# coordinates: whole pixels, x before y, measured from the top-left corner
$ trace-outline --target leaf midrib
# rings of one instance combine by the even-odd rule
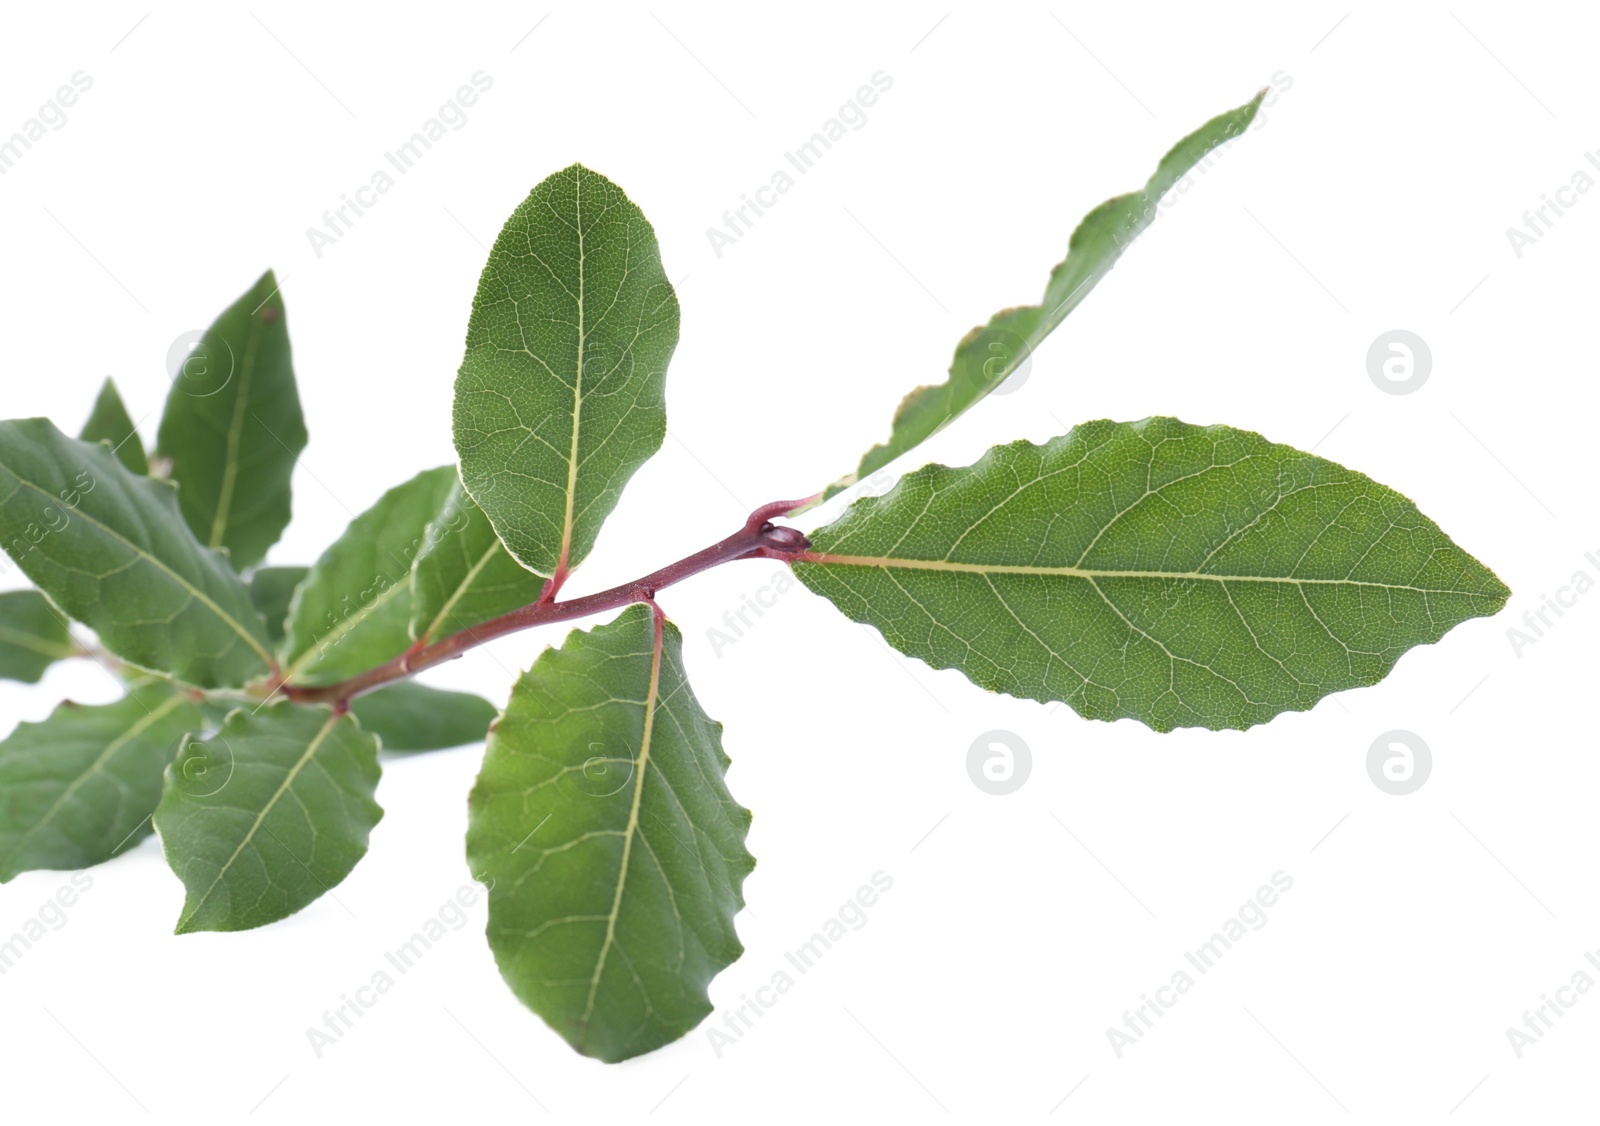
[[[624,833],[624,842],[613,903],[607,919],[606,932],[591,981],[584,1013],[581,1019],[578,1043],[582,1044],[591,1019],[599,985],[610,949],[614,945],[616,921],[619,916],[628,874],[632,845],[638,833],[645,779],[650,756],[654,721],[657,706],[663,646],[662,620],[652,610],[653,640],[649,689],[647,693],[640,751],[635,771],[635,784],[628,821]]]
[[[194,918],[242,852],[251,842],[276,804],[289,789],[300,772],[316,753],[341,716],[331,711],[329,717],[309,743],[305,751],[287,773],[285,778],[271,797],[257,814],[250,828],[206,890],[183,915],[178,924],[177,931],[182,934],[187,923]]]
[[[286,682],[303,672],[326,652],[364,622],[397,591],[410,588],[414,574],[413,570],[381,592],[356,613],[347,616],[325,635],[311,639],[307,648],[290,666],[283,678]],[[308,575],[307,584],[312,576]]]
[[[249,395],[262,328],[253,309],[248,319],[251,326],[251,333],[242,363],[241,376],[225,447],[223,472],[208,546],[215,548],[222,547],[228,528],[228,519],[236,483],[244,417],[249,404]]]
[[[1042,566],[1003,564],[980,564],[879,556],[862,556],[824,552],[807,552],[796,557],[796,561],[821,565],[867,567],[882,569],[925,570],[950,573],[1009,574],[1092,579],[1148,578],[1167,580],[1198,580],[1218,582],[1245,582],[1370,587],[1387,590],[1402,590],[1425,594],[1472,595],[1480,592],[1458,589],[1439,589],[1352,579],[1329,579],[1171,571],[1100,569],[1071,566]]]
[[[564,510],[562,542],[554,576],[561,576],[567,573],[574,527],[575,496],[579,463],[579,440],[583,393],[584,358],[586,336],[585,309],[585,245],[581,214],[582,171],[575,173],[575,229],[578,240],[577,348],[568,472]]]
[[[75,510],[79,517],[163,573],[183,590],[210,610],[244,640],[261,659],[268,669],[272,666],[272,658],[264,646],[235,618],[224,610],[205,593],[159,559],[129,540],[114,529],[86,513],[81,508]],[[21,477],[13,471],[7,470],[19,485],[30,489],[54,503],[57,498],[35,484]]]
[[[125,746],[182,704],[186,698],[183,693],[175,693],[155,709],[137,721],[119,736],[112,740],[92,764],[72,781],[40,819],[22,835],[0,864],[0,871],[6,870],[11,862],[36,833],[52,820],[59,811],[88,779],[102,771],[107,763]]]
[[[446,618],[451,615],[454,607],[470,588],[478,576],[496,554],[504,549],[497,536],[453,590],[427,628],[416,640],[425,643],[433,638]]]

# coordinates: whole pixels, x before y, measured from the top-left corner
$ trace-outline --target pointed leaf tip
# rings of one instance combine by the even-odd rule
[[[1267,88],[1249,102],[1215,117],[1172,146],[1142,189],[1109,199],[1091,210],[1070,234],[1068,256],[1054,267],[1040,305],[1009,307],[967,333],[957,345],[946,382],[915,388],[898,404],[889,440],[868,450],[854,473],[842,477],[823,492],[823,501],[864,479],[922,443],[1002,385],[1027,363],[1035,349],[1075,310],[1116,263],[1126,248],[1155,220],[1160,199],[1212,151],[1242,133],[1254,119]]]

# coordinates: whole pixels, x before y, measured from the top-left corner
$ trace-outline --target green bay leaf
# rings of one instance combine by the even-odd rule
[[[340,538],[323,553],[296,589],[287,617],[282,655],[289,679],[296,683],[314,685],[334,683],[375,666],[405,651],[412,643],[412,569],[457,481],[454,467],[445,466],[423,472],[389,491],[352,521]]]
[[[744,843],[751,816],[727,791],[720,725],[706,717],[686,683],[679,630],[656,619],[650,607],[636,604],[610,624],[572,633],[560,649],[547,649],[518,681],[506,710],[495,725],[469,805],[467,852],[472,873],[490,886],[488,939],[502,974],[516,995],[582,1053],[611,1062],[639,1055],[683,1036],[712,1010],[706,988],[713,977],[743,953],[732,920],[743,906],[742,883],[755,864]]]
[[[811,537],[812,549],[793,567],[799,579],[855,620],[875,625],[892,646],[937,668],[957,668],[983,688],[1042,701],[1064,701],[1088,719],[1135,718],[1162,732],[1181,726],[1245,728],[1288,710],[1307,710],[1328,693],[1377,683],[1408,648],[1436,641],[1461,621],[1498,612],[1510,593],[1494,574],[1455,544],[1406,497],[1354,471],[1241,430],[1154,418],[1135,423],[1091,422],[1040,447],[1023,442],[993,448],[971,468],[928,466],[907,476],[886,496],[860,501]]]
[[[665,436],[665,372],[678,338],[678,303],[661,265],[655,233],[639,208],[612,181],[578,164],[543,180],[514,212],[494,244],[474,300],[463,362],[455,383],[454,434],[463,483],[515,558],[545,578],[581,564],[632,473],[659,448]]]
[[[201,726],[200,710],[188,693],[153,681],[133,686],[125,699],[105,705],[60,704],[42,723],[23,722],[0,745],[0,883],[23,871],[44,869],[69,870],[101,863],[150,833],[149,820],[161,796],[163,772],[185,735]]]
[[[264,622],[251,604],[244,584],[219,554],[198,544],[180,514],[173,485],[131,473],[108,447],[67,438],[47,419],[0,421],[0,544],[56,606],[95,631],[105,649],[133,664],[204,688],[237,687],[268,672],[271,661]]]
[[[380,773],[376,738],[330,708],[280,703],[254,711],[234,710],[216,734],[189,740],[166,772],[162,797],[153,817],[169,865],[185,886],[186,898],[176,932],[243,930],[264,925],[296,913],[342,881],[366,852],[370,833],[383,816],[374,796]]]
[[[125,466],[133,473],[143,475],[149,472],[147,457],[141,440],[112,379],[108,377],[103,384],[91,413],[80,435],[82,441],[109,443]]]
[[[1067,257],[1053,268],[1041,304],[1002,309],[985,325],[974,328],[957,345],[946,383],[918,387],[903,399],[895,415],[889,440],[868,450],[855,472],[830,485],[816,503],[826,500],[877,471],[932,436],[1001,385],[1066,318],[1112,268],[1130,243],[1155,220],[1161,198],[1213,150],[1242,133],[1253,121],[1266,89],[1246,104],[1215,117],[1181,140],[1164,156],[1142,190],[1111,198],[1089,212],[1070,236]]]
[[[445,749],[483,741],[497,712],[493,704],[471,693],[442,690],[410,681],[403,681],[357,698],[351,704],[351,711],[364,729],[378,736],[384,751],[412,752]]]
[[[417,642],[426,643],[479,624],[538,599],[546,580],[521,565],[505,548],[488,519],[458,482],[419,554],[414,571],[411,634]]]
[[[260,561],[291,520],[291,472],[308,439],[293,371],[283,299],[271,270],[214,321],[174,378],[158,431],[157,455],[170,461],[169,477],[180,484],[179,503],[185,518],[201,543],[227,551],[234,566],[242,570]]]
[[[56,661],[75,655],[77,650],[70,637],[66,620],[38,591],[24,590],[0,593],[0,677],[36,684],[47,668]]]

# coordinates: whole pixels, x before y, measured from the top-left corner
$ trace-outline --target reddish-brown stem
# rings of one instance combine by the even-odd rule
[[[355,697],[456,657],[493,639],[536,626],[551,624],[601,613],[639,602],[653,602],[657,591],[700,572],[737,559],[764,558],[787,560],[809,548],[809,541],[796,529],[771,524],[771,519],[808,503],[806,499],[771,503],[755,510],[740,530],[710,546],[643,577],[598,593],[556,602],[549,583],[536,601],[493,619],[409,651],[381,665],[336,684],[323,686],[279,685],[277,690],[295,702],[346,705]]]

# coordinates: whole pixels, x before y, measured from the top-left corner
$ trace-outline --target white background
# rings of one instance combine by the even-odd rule
[[[1036,301],[1079,216],[1108,195],[1139,187],[1171,142],[1278,76],[1279,94],[1253,130],[1168,210],[1038,355],[1022,388],[986,402],[911,457],[965,465],[996,441],[1049,438],[1079,420],[1165,414],[1244,427],[1350,465],[1404,492],[1516,591],[1506,611],[1404,656],[1388,680],[1244,733],[1154,732],[997,696],[907,659],[797,586],[720,657],[705,632],[773,577],[774,563],[737,563],[666,592],[699,697],[726,726],[732,792],[755,812],[743,958],[713,984],[716,1026],[880,868],[894,889],[739,1042],[716,1053],[704,1031],[619,1067],[579,1058],[503,987],[482,938],[482,905],[319,1059],[305,1035],[464,883],[465,801],[482,746],[388,763],[370,855],[335,892],[288,921],[248,934],[171,936],[182,894],[153,840],[92,873],[93,887],[0,981],[0,1105],[7,1121],[464,1120],[677,1121],[1166,1121],[1206,1114],[1241,1122],[1574,1120],[1594,1114],[1600,992],[1584,996],[1519,1060],[1505,1035],[1600,948],[1592,681],[1600,594],[1590,593],[1518,656],[1506,630],[1600,552],[1593,497],[1595,251],[1600,192],[1585,196],[1518,258],[1506,236],[1600,146],[1591,16],[1576,5],[1184,5],[628,7],[353,6],[272,2],[259,6],[34,5],[6,12],[0,134],[16,128],[79,69],[94,86],[0,181],[3,415],[47,414],[74,431],[109,373],[153,442],[172,340],[205,324],[270,265],[282,280],[311,441],[294,479],[296,518],[271,560],[306,564],[388,486],[451,458],[450,391],[485,245],[535,182],[577,159],[617,180],[652,220],[684,314],[668,388],[671,437],[630,486],[570,593],[602,589],[726,535],[755,504],[814,491],[881,438],[904,391],[941,378],[957,337],[1001,306]],[[705,233],[880,69],[894,87],[737,245],[716,256]],[[479,69],[494,87],[341,241],[315,255],[306,234]],[[1106,1035],[1279,869],[1294,889],[1138,1043],[1116,1056]],[[116,685],[91,664],[54,669],[39,690],[0,684],[0,727],[44,716],[58,699],[110,700]],[[495,698],[563,627],[507,640],[427,677]],[[1374,387],[1364,357],[1377,334],[1397,327],[1422,334],[1434,355],[1428,384],[1404,397]],[[1373,739],[1398,727],[1432,748],[1432,776],[1407,798],[1382,792],[1365,768]],[[995,728],[1027,741],[1033,773],[1011,797],[986,795],[967,776],[968,747]],[[22,925],[69,877],[31,872],[0,889],[0,935]]]

